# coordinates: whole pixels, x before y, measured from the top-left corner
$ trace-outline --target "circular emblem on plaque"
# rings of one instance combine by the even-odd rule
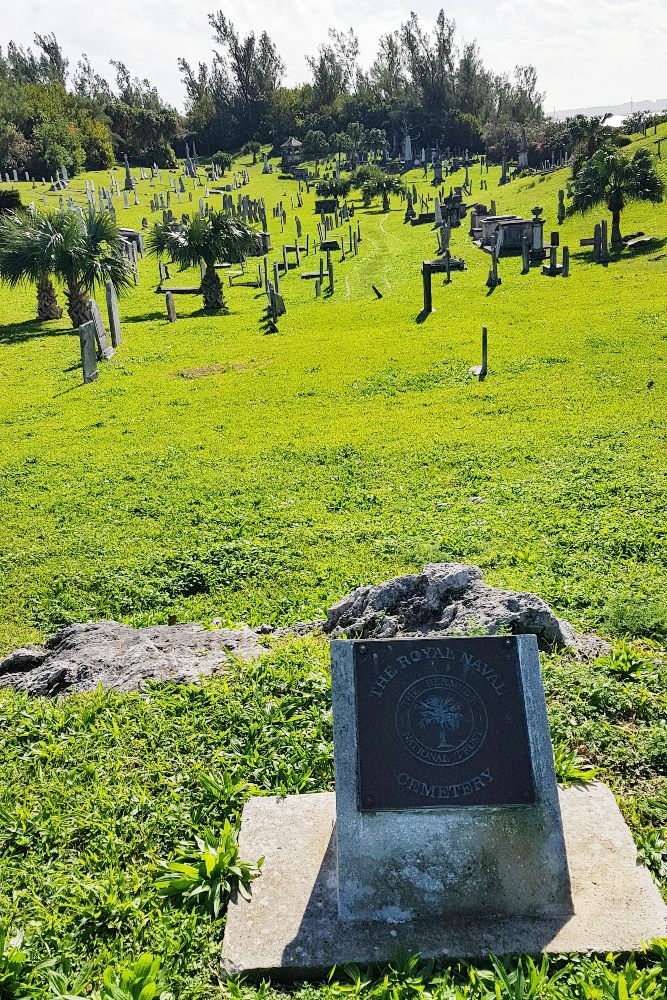
[[[439,766],[454,766],[466,761],[480,749],[486,737],[488,725],[486,708],[480,696],[467,684],[457,678],[445,675],[435,675],[422,678],[412,683],[402,694],[396,708],[395,720],[397,732],[405,748],[415,757],[424,763]]]

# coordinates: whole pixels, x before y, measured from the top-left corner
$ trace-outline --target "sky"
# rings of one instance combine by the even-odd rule
[[[285,83],[300,83],[309,78],[304,56],[315,52],[331,27],[346,30],[352,26],[360,39],[361,64],[368,65],[374,57],[378,36],[399,27],[413,9],[424,24],[433,24],[440,6],[457,24],[459,41],[477,39],[486,66],[496,72],[511,71],[515,64],[532,62],[538,69],[540,90],[546,91],[546,111],[667,98],[667,0],[471,0],[406,0],[233,0],[111,0],[110,4],[95,0],[0,0],[0,47],[12,39],[23,45],[31,44],[34,31],[55,33],[72,66],[85,51],[97,72],[113,81],[109,58],[124,61],[133,75],[150,78],[165,98],[182,110],[185,97],[176,63],[180,55],[193,64],[210,61],[213,45],[207,19],[208,13],[220,7],[241,32],[266,30],[276,43],[287,67]]]

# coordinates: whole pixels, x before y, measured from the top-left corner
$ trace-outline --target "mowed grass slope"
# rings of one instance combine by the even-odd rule
[[[179,322],[169,326],[153,260],[140,262],[141,284],[122,300],[123,344],[94,385],[81,385],[78,339],[64,320],[41,325],[34,322],[34,291],[0,289],[0,427],[2,484],[0,642],[3,649],[43,638],[63,622],[109,617],[136,623],[221,617],[227,623],[311,619],[349,589],[439,559],[480,563],[490,582],[535,590],[583,628],[655,634],[667,577],[666,508],[667,205],[631,204],[622,215],[624,232],[643,230],[657,239],[649,249],[596,267],[578,244],[605,212],[566,219],[559,236],[573,251],[570,280],[521,275],[520,259],[500,260],[501,287],[487,295],[488,256],[472,246],[467,221],[453,233],[452,248],[468,265],[448,286],[434,276],[434,313],[421,324],[421,260],[434,255],[435,237],[428,226],[406,227],[398,197],[386,216],[378,203],[357,213],[363,238],[359,257],[335,264],[335,295],[320,300],[295,269],[281,283],[288,311],[275,334],[264,334],[265,295],[249,288],[228,290],[229,315],[205,315],[198,297],[177,297]],[[568,181],[566,171],[497,188],[500,168],[490,168],[488,192],[479,192],[479,168],[472,168],[473,199],[497,201],[497,210],[528,214],[535,204],[544,207],[547,237],[556,224],[557,191]],[[258,164],[242,193],[266,198],[276,260],[296,235],[290,199],[298,184],[262,174]],[[468,367],[479,362],[481,325],[489,328],[490,376],[482,384],[468,377]],[[140,206],[125,211],[116,199],[119,224],[138,225],[154,189],[140,183]],[[312,239],[316,230],[312,190],[298,214]],[[289,213],[284,237],[270,209],[281,198]],[[195,210],[202,187],[181,208],[173,198],[173,211]],[[643,610],[636,621],[625,602],[631,594]],[[83,178],[74,179],[70,191],[83,204]],[[42,195],[21,184],[24,202]],[[419,170],[406,178],[427,190]],[[89,175],[99,187],[109,175]],[[316,255],[302,266],[317,269]]]

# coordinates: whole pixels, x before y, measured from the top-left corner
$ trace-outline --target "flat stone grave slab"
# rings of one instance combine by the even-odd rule
[[[389,960],[400,946],[426,957],[484,959],[491,953],[501,956],[513,953],[603,953],[636,951],[651,939],[667,935],[667,908],[648,871],[637,862],[635,844],[610,790],[602,784],[558,790],[574,909],[572,916],[458,915],[405,923],[379,922],[341,922],[338,917],[336,855],[336,813],[334,793],[251,798],[244,809],[240,839],[240,857],[253,861],[266,856],[261,876],[252,884],[252,900],[235,899],[229,907],[222,956],[223,973],[290,980],[322,976],[334,966],[350,962],[365,964]]]

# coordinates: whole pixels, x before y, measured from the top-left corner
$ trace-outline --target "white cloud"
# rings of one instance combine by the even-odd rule
[[[2,0],[2,45],[11,38],[29,45],[34,31],[54,31],[74,65],[84,50],[98,71],[110,77],[109,58],[122,59],[134,75],[149,77],[166,97],[180,107],[184,98],[177,67],[178,55],[191,62],[210,61],[213,44],[207,21],[207,13],[221,5],[241,31],[266,29],[275,40],[287,64],[288,82],[298,82],[308,77],[304,56],[314,52],[326,36],[328,26],[345,29],[352,25],[359,36],[362,60],[366,64],[372,60],[379,34],[397,28],[413,8],[424,22],[432,25],[441,3],[428,0],[407,2],[367,0],[271,0],[238,0],[232,5],[216,0],[121,0],[110,5],[81,0],[60,0],[57,5],[40,0],[18,3]],[[510,71],[516,63],[532,62],[538,67],[540,87],[547,92],[547,107],[563,108],[629,100],[667,98],[667,76],[664,65],[667,48],[667,3],[663,0],[551,0],[540,3],[530,0],[450,0],[445,5],[447,15],[457,21],[460,37],[478,40],[486,64],[495,71]]]

